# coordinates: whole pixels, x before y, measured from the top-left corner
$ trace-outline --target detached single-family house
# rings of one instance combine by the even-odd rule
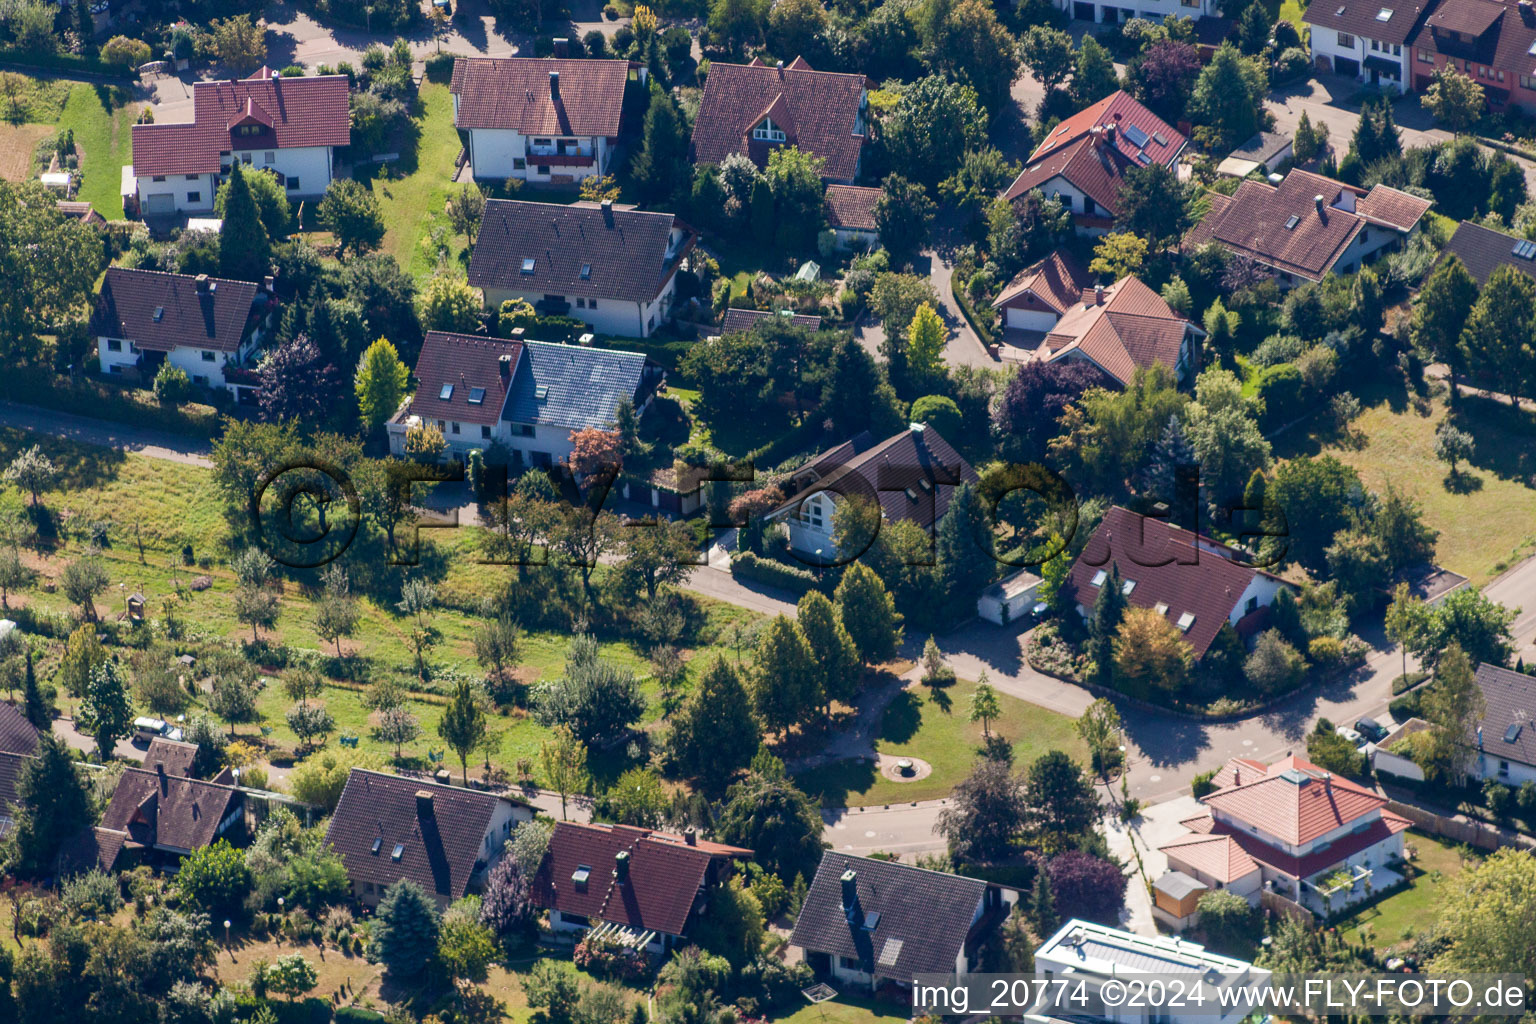
[[[1402,92],[1411,87],[1412,47],[1409,43],[1431,6],[1430,0],[1347,0],[1341,3],[1322,3],[1303,12],[1303,20],[1311,27],[1310,42],[1314,64],[1320,70]],[[1441,3],[1442,7],[1458,7],[1456,3]]]
[[[1072,214],[1075,227],[1080,234],[1101,234],[1110,230],[1119,211],[1119,195],[1129,169],[1157,164],[1173,168],[1186,148],[1189,140],[1126,92],[1118,91],[1062,121],[1032,153],[1021,171],[1002,197],[1015,202],[1037,188],[1046,196],[1059,198]]]
[[[93,322],[102,373],[137,374],[139,381],[150,382],[165,362],[181,368],[193,383],[208,388],[227,388],[243,405],[254,402],[260,384],[255,372],[257,355],[266,334],[273,326],[276,303],[266,286],[249,282],[115,267],[108,269],[98,297]]]
[[[376,904],[390,884],[405,878],[418,884],[442,907],[482,884],[486,873],[500,858],[514,827],[533,818],[533,810],[526,804],[503,795],[456,787],[353,767],[329,825],[326,840],[342,858],[352,885],[353,896],[369,906]]]
[[[335,175],[335,149],[351,144],[350,85],[346,75],[333,75],[284,78],[265,66],[248,79],[196,83],[193,87],[193,121],[137,124],[132,128],[134,203],[140,216],[213,211],[217,188],[233,163],[274,172],[291,198],[322,196]]]
[[[1479,286],[1485,285],[1495,269],[1502,265],[1510,265],[1528,276],[1536,278],[1536,242],[1466,221],[1461,221],[1442,249],[1442,258],[1453,254],[1459,258]]]
[[[531,901],[549,911],[550,929],[557,935],[598,937],[655,955],[684,946],[698,915],[703,912],[711,890],[731,877],[739,862],[751,859],[752,850],[700,840],[691,828],[681,836],[632,826],[562,821],[555,825],[544,860],[531,883]]]
[[[1279,284],[1289,287],[1303,280],[1318,281],[1330,273],[1345,274],[1357,272],[1364,264],[1402,247],[1418,230],[1433,202],[1378,183],[1367,191],[1308,171],[1293,168],[1278,185],[1246,178],[1231,197],[1209,192],[1210,210],[1186,235],[1182,244],[1186,253],[1213,242],[1270,270]]]
[[[1210,889],[1230,889],[1257,907],[1262,889],[1269,888],[1321,915],[1367,898],[1373,889],[1390,887],[1403,877],[1395,868],[1404,855],[1402,834],[1412,823],[1386,809],[1389,800],[1376,792],[1324,770],[1301,757],[1290,755],[1271,764],[1234,757],[1215,775],[1215,790],[1200,799],[1208,812],[1180,822],[1190,832],[1158,847],[1166,855],[1169,868]],[[1170,893],[1156,903],[1162,919],[1175,927],[1187,927],[1170,897],[1179,888],[1165,885]]]
[[[1183,633],[1197,660],[1204,656],[1224,626],[1230,624],[1242,638],[1256,634],[1268,619],[1268,611],[1281,589],[1291,586],[1278,576],[1240,563],[1245,554],[1158,518],[1141,516],[1118,505],[1108,510],[1071,569],[1064,588],[1080,614],[1086,617],[1093,608],[1100,590],[1118,570],[1123,595],[1130,606],[1155,609]]]
[[[1098,285],[1071,255],[1059,252],[1020,272],[998,295],[992,305],[1004,315],[1004,342],[1046,361],[1077,360],[1089,363],[1121,387],[1130,383],[1136,371],[1161,363],[1181,382],[1191,379],[1197,362],[1196,347],[1206,332],[1173,311],[1159,294],[1132,275],[1107,285]]]
[[[1018,892],[974,878],[924,869],[904,863],[825,852],[803,903],[790,940],[818,976],[871,991],[909,989],[916,974],[966,975],[978,967],[978,950],[1016,904]]]
[[[819,315],[799,314],[788,311],[771,312],[763,310],[728,308],[721,320],[718,332],[723,335],[748,331],[756,324],[774,317],[783,317],[795,326],[806,328],[814,332],[820,330],[822,319]]]
[[[930,531],[946,512],[955,489],[962,481],[975,485],[980,479],[966,460],[932,427],[914,423],[906,430],[876,444],[866,431],[817,457],[792,474],[790,499],[766,516],[764,521],[784,523],[791,548],[823,565],[843,557],[832,540],[838,505],[850,499],[864,499],[880,507],[883,523],[910,522]]]
[[[747,156],[763,168],[773,147],[793,146],[823,160],[822,178],[829,182],[852,183],[858,176],[863,145],[866,141],[867,87],[864,75],[814,71],[802,56],[787,64],[770,65],[758,58],[745,65],[712,62],[694,126],[689,156],[697,163],[717,164],[736,152]]]
[[[535,183],[566,184],[610,173],[613,153],[619,139],[625,93],[631,66],[628,60],[605,60],[461,57],[455,61],[450,89],[454,99],[455,127],[468,135],[467,153],[473,177],[483,180],[517,179]]]
[[[10,703],[0,702],[0,752],[19,755],[31,755],[35,753],[39,743],[39,730],[29,722],[18,708]]]
[[[828,228],[834,232],[838,248],[845,250],[872,250],[879,245],[879,233],[875,215],[875,206],[882,194],[881,189],[835,184],[826,186],[824,198],[824,212]]]
[[[464,461],[471,449],[485,449],[498,442],[510,449],[513,468],[532,466],[549,467],[568,458],[573,449],[571,433],[588,428],[611,429],[620,403],[627,398],[642,416],[662,379],[662,371],[639,353],[529,340],[508,340],[434,331],[427,334],[416,366],[417,390],[386,425],[392,453],[403,456],[408,429],[424,422],[436,425],[448,443],[443,458]]]
[[[151,856],[156,853],[179,858],[235,831],[242,825],[245,809],[244,794],[234,786],[198,780],[171,773],[163,763],[145,769],[129,768],[123,773],[99,825],[103,830],[124,834],[120,849],[124,851],[138,850]]]
[[[697,233],[672,214],[640,211],[608,202],[582,202],[564,206],[520,201],[489,200],[468,270],[468,282],[483,291],[488,308],[497,311],[506,300],[523,299],[542,314],[570,316],[587,322],[596,333],[645,338],[670,318],[676,290],[676,275],[697,242]]]
[[[1140,18],[1157,23],[1170,14],[1179,18],[1210,19],[1218,17],[1219,5],[1216,0],[1143,0],[1108,2],[1097,0],[1056,0],[1055,7],[1069,13],[1074,20],[1114,25],[1122,24],[1133,18]]]
[[[1243,961],[1210,952],[1199,944],[1174,936],[1138,934],[1072,918],[1035,951],[1035,972],[1067,983],[1071,997],[1062,997],[1064,1005],[1051,1012],[1042,1006],[1039,1014],[1026,1015],[1026,1021],[1061,1020],[1066,1009],[1074,1019],[1114,1020],[1120,1024],[1203,1024],[1242,1021],[1255,1011],[1259,988],[1266,984],[1271,972]],[[1150,1009],[1126,1006],[1122,997],[1116,994],[1107,1002],[1102,988],[1107,981],[1134,987],[1140,983],[1168,984],[1177,977],[1190,997],[1179,1004]],[[1076,1003],[1079,982],[1084,985],[1087,1004]]]
[[[1536,8],[1519,0],[1441,0],[1433,5],[1404,50],[1405,63],[1411,48],[1413,88],[1419,91],[1428,89],[1436,69],[1450,68],[1473,79],[1482,87],[1488,106],[1498,112],[1514,106],[1529,115],[1536,111],[1536,64],[1531,57],[1536,51]]]
[[[1477,667],[1475,682],[1483,697],[1485,712],[1469,742],[1476,744],[1476,757],[1472,764],[1472,773],[1478,778],[1517,787],[1528,781],[1536,781],[1536,723],[1532,720],[1536,707],[1536,679],[1521,672],[1483,663]]]

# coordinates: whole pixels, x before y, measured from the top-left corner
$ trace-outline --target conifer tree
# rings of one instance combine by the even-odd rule
[[[260,217],[260,211],[242,171],[240,161],[232,162],[228,180],[224,187],[226,191],[220,241],[220,276],[233,280],[260,281],[271,271],[270,239]]]

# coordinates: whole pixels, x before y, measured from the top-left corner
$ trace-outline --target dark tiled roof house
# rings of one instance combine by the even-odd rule
[[[878,226],[875,215],[876,204],[883,193],[881,189],[836,184],[827,186],[824,198],[824,212],[828,226],[835,234],[841,248],[873,249],[879,241]]]
[[[612,154],[620,133],[630,63],[626,60],[609,60],[461,57],[455,61],[451,86],[455,108],[455,127],[468,134],[468,158],[475,178],[498,181],[515,178],[537,183],[564,183],[609,173]]]
[[[444,457],[463,460],[470,449],[484,449],[497,442],[511,450],[514,465],[551,465],[568,457],[572,449],[571,432],[588,428],[610,429],[621,401],[627,399],[643,414],[663,374],[640,353],[529,340],[499,339],[445,332],[428,332],[414,372],[418,382],[415,393],[386,426],[393,452],[403,455],[406,433],[416,422],[437,424],[449,444]]]
[[[1413,88],[1420,91],[1427,89],[1436,70],[1447,66],[1474,79],[1483,89],[1488,105],[1497,112],[1511,106],[1520,108],[1528,115],[1536,111],[1536,9],[1514,0],[1438,0],[1409,42],[1412,52]]]
[[[284,78],[264,67],[245,80],[202,82],[193,85],[193,120],[189,123],[160,122],[133,126],[133,174],[136,180],[135,205],[146,216],[213,211],[218,184],[233,162],[274,172],[290,197],[323,195],[334,174],[333,149],[351,144],[350,85],[345,75]]]
[[[640,211],[607,203],[577,203],[566,206],[517,201],[489,200],[468,271],[469,284],[483,290],[488,307],[496,311],[506,300],[522,299],[532,303],[539,312],[571,316],[586,321],[599,334],[646,337],[670,317],[677,271],[694,247],[698,234],[671,214]]]
[[[1463,220],[1443,247],[1442,254],[1457,256],[1480,286],[1485,284],[1493,272],[1501,265],[1510,265],[1528,276],[1536,278],[1536,244],[1522,238]]]
[[[768,520],[785,523],[791,547],[810,556],[821,550],[823,561],[833,561],[835,548],[832,538],[837,503],[857,496],[879,504],[884,522],[911,522],[928,531],[944,516],[956,487],[963,481],[975,485],[979,479],[971,465],[933,428],[914,423],[908,429],[876,444],[865,433],[823,454],[796,472],[792,479],[793,496],[768,516]]]
[[[0,702],[0,752],[15,754],[35,754],[39,741],[39,730],[30,723],[16,706],[8,702]]]
[[[734,861],[751,858],[751,850],[699,840],[692,832],[679,836],[626,825],[590,824],[561,821],[555,827],[545,859],[532,884],[532,901],[550,911],[551,926],[556,932],[593,930],[633,947],[659,953],[672,948],[685,938],[710,889],[731,875]]]
[[[1475,681],[1483,697],[1485,711],[1474,735],[1466,739],[1476,746],[1475,775],[1516,787],[1529,780],[1536,781],[1536,679],[1523,673],[1487,663],[1478,665]]]
[[[759,310],[728,308],[719,325],[719,330],[721,335],[744,332],[751,329],[755,324],[776,316],[782,316],[794,325],[816,331],[820,329],[822,318],[816,315],[781,313]]]
[[[1081,615],[1089,615],[1101,590],[1117,570],[1128,605],[1155,610],[1182,632],[1197,659],[1203,657],[1224,625],[1230,624],[1243,636],[1257,631],[1267,619],[1267,610],[1281,589],[1289,585],[1272,574],[1240,564],[1241,553],[1160,519],[1142,516],[1115,505],[1108,510],[1071,569],[1064,588]]]
[[[830,851],[824,853],[801,909],[790,940],[817,974],[844,983],[875,989],[908,986],[916,973],[963,975],[976,968],[978,948],[1017,900],[1017,893],[975,878],[927,870],[896,862],[857,857]]]
[[[748,65],[712,63],[692,135],[691,156],[696,162],[718,164],[734,152],[748,156],[760,167],[766,166],[768,155],[775,146],[794,146],[823,160],[822,177],[829,182],[851,183],[857,177],[866,133],[866,79],[861,75],[814,71],[802,57],[787,65],[770,65],[757,58]]]
[[[147,769],[154,770],[161,766],[170,774],[194,778],[192,767],[199,749],[198,744],[171,740],[164,737],[155,737],[150,741],[145,757],[144,764]]]
[[[403,878],[418,883],[439,905],[446,905],[481,884],[488,869],[499,859],[515,825],[533,818],[531,807],[502,795],[442,785],[424,780],[353,768],[328,828],[327,841],[343,859],[356,899],[374,905],[390,885]]]
[[[272,324],[276,305],[266,288],[250,282],[113,267],[107,270],[97,301],[92,329],[98,340],[98,355],[103,374],[135,375],[148,383],[166,362],[183,369],[194,383],[209,388],[226,387],[244,404],[256,400],[255,356]]]
[[[103,829],[127,834],[122,846],[182,856],[212,843],[241,824],[244,812],[243,794],[236,788],[172,774],[167,770],[130,768],[123,773],[100,823]]]

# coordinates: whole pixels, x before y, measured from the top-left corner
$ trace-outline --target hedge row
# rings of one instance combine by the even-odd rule
[[[761,558],[751,552],[744,551],[736,554],[731,561],[731,572],[733,576],[801,593],[814,589],[817,585],[816,575],[809,570],[791,566],[772,560]]]
[[[220,413],[211,406],[191,404],[181,407],[167,406],[153,400],[147,391],[129,390],[103,379],[77,378],[73,380],[35,368],[18,368],[0,376],[0,398],[52,410],[209,439],[218,434]]]

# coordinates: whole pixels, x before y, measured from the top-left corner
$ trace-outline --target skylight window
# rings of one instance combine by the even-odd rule
[[[1107,578],[1108,574],[1106,570],[1102,570],[1097,571],[1091,581],[1093,586],[1097,587],[1101,587]]]
[[[549,388],[545,385],[537,385],[535,389],[535,395],[536,399],[541,400],[547,399]]]
[[[1136,586],[1136,581],[1127,579],[1122,582],[1122,595],[1130,595]]]
[[[1393,15],[1393,11],[1387,8],[1380,8],[1376,17],[1376,20],[1384,23],[1390,21]]]
[[[1195,620],[1195,614],[1192,612],[1184,612],[1177,621],[1177,625],[1180,630],[1186,632],[1191,628]]]
[[[454,388],[453,383],[447,383],[442,385],[439,396],[440,400],[445,401],[451,400]]]
[[[376,837],[371,846],[370,852],[375,855],[379,854],[382,844],[382,837]]]
[[[403,844],[397,843],[394,847],[391,854],[391,861],[400,861],[402,857],[404,848]]]
[[[1516,722],[1510,724],[1505,731],[1503,738],[1505,743],[1516,743],[1522,730],[1522,723]]]
[[[521,266],[521,273],[530,275],[534,273],[536,262],[534,258],[523,258]]]
[[[468,399],[469,404],[474,405],[478,405],[483,404],[485,396],[486,389],[482,387],[472,387]]]
[[[591,265],[588,263],[584,263],[581,268],[580,275],[581,279],[585,280],[589,280],[591,276]]]
[[[1293,230],[1299,222],[1299,216],[1295,215],[1291,215],[1285,223],[1285,230]]]
[[[1169,143],[1168,139],[1160,132],[1154,132],[1152,138],[1155,142],[1161,146],[1167,146]]]
[[[1126,139],[1138,148],[1144,147],[1149,140],[1149,137],[1143,129],[1135,125],[1128,125],[1123,130],[1123,134]]]
[[[909,501],[913,501],[914,502],[918,500],[917,492],[913,488],[907,487],[904,492]]]
[[[158,323],[162,321],[164,314],[164,306],[157,306],[153,313],[153,320]]]
[[[1158,602],[1153,606],[1156,613],[1160,615],[1165,615],[1169,609],[1169,605],[1165,602]]]
[[[1530,260],[1536,259],[1536,242],[1528,241],[1520,241],[1513,247],[1513,255],[1519,258]]]

